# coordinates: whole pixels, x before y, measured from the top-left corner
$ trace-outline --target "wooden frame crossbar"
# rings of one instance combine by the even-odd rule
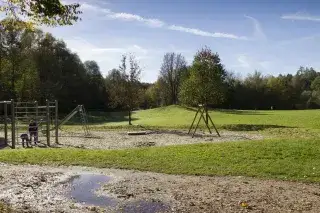
[[[210,115],[209,114],[206,106],[204,105],[199,105],[196,113],[192,123],[189,129],[188,133],[189,135],[191,131],[194,126],[194,124],[198,116],[199,113],[200,115],[200,116],[196,126],[192,135],[193,138],[198,128],[199,124],[202,118],[204,122],[210,133],[211,135],[212,133],[212,132],[209,125],[209,121],[215,130],[218,136],[221,137],[220,134],[217,129],[212,120]]]

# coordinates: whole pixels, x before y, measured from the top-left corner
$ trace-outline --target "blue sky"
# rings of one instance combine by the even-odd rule
[[[118,67],[121,55],[125,53],[134,53],[138,59],[143,69],[142,80],[150,83],[157,79],[163,56],[166,52],[172,51],[183,54],[190,64],[194,55],[200,48],[206,45],[219,54],[227,69],[244,76],[256,70],[260,71],[265,75],[270,74],[274,75],[290,73],[295,73],[299,66],[312,66],[316,69],[320,68],[319,54],[320,50],[320,1],[262,0],[258,1],[250,0],[223,0],[219,1],[213,0],[134,0],[89,0],[81,1],[82,21],[71,27],[43,28],[57,37],[63,39],[72,50],[78,53],[82,60],[96,60],[99,64],[104,75],[110,70]],[[65,3],[73,2],[69,0]]]

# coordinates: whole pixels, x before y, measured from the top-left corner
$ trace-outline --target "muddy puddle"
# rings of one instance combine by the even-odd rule
[[[135,212],[144,213],[152,213],[169,212],[169,206],[161,202],[138,201],[130,202],[123,204],[115,198],[106,196],[100,196],[96,195],[95,191],[96,191],[105,184],[107,184],[111,179],[111,177],[103,175],[93,174],[82,174],[72,178],[70,181],[71,187],[71,191],[67,195],[67,197],[78,203],[86,205],[116,209],[124,213],[137,213]]]

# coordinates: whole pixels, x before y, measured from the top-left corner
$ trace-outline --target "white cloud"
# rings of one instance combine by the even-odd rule
[[[94,5],[84,3],[80,6],[84,10],[99,12],[100,12],[105,14],[107,18],[116,20],[140,22],[145,24],[150,27],[163,28],[170,30],[193,34],[194,35],[207,37],[222,38],[235,39],[242,40],[246,40],[247,38],[243,36],[240,36],[232,34],[216,32],[213,33],[194,28],[189,28],[177,25],[172,24],[168,24],[163,21],[156,19],[146,18],[135,14],[125,13],[117,13],[112,11],[108,9],[98,7]]]
[[[254,38],[258,39],[262,39],[265,40],[267,38],[265,34],[259,21],[256,19],[250,16],[245,15],[245,17],[249,19],[253,22],[254,28]]]
[[[160,67],[160,63],[158,53],[144,48],[136,44],[119,47],[103,47],[97,46],[80,37],[73,37],[65,40],[66,44],[72,51],[77,53],[82,61],[91,60],[97,61],[101,69],[103,75],[107,75],[109,70],[119,67],[120,61],[122,55],[128,53],[133,53],[139,61],[140,65],[143,69],[142,76],[143,81],[151,82],[155,81],[156,75],[158,71],[158,67]]]
[[[320,16],[313,16],[306,13],[301,13],[297,12],[299,13],[290,14],[286,14],[281,16],[282,19],[292,20],[305,21],[310,21],[319,22],[320,20]]]
[[[169,30],[182,31],[180,32],[190,33],[195,35],[207,37],[222,38],[239,39],[246,39],[245,37],[241,37],[231,34],[223,33],[215,32],[217,33],[212,33],[193,28],[188,28],[180,26],[174,25],[172,25],[168,27]]]
[[[108,13],[107,17],[114,19],[116,19],[126,21],[135,21],[142,22],[152,27],[162,27],[166,24],[165,23],[157,19],[150,19],[144,18],[138,15],[126,13],[117,13],[112,12]]]

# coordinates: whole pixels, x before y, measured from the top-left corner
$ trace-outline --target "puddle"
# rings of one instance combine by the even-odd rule
[[[106,207],[117,208],[118,204],[120,207],[121,205],[117,199],[105,196],[99,196],[94,193],[104,184],[111,180],[112,178],[104,175],[88,174],[83,174],[73,178],[70,182],[71,184],[71,190],[68,196],[76,202],[85,204],[86,205],[91,205],[99,207]],[[165,212],[169,210],[169,207],[161,202],[137,201],[126,204],[122,205],[121,212],[126,213],[154,213]]]
[[[104,196],[99,196],[95,194],[95,191],[99,189],[101,186],[101,184],[107,183],[111,178],[107,176],[103,175],[83,174],[81,175],[76,177],[71,180],[71,185],[72,187],[71,191],[69,195],[71,198],[77,202],[101,207],[115,207],[117,204],[116,200],[112,198]]]

